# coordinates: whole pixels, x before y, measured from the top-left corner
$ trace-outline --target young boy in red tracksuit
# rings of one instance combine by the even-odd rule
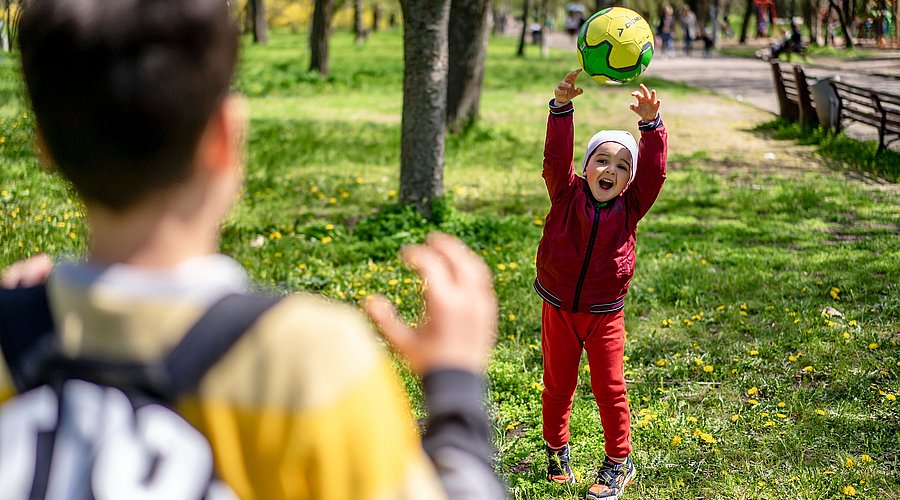
[[[569,463],[569,421],[582,349],[586,350],[591,368],[591,385],[600,413],[607,457],[599,469],[597,479],[587,492],[587,499],[617,499],[636,472],[630,457],[630,415],[624,379],[624,299],[634,271],[636,226],[656,200],[666,176],[667,135],[658,112],[660,104],[655,92],[641,85],[630,108],[639,116],[640,144],[626,131],[600,131],[590,140],[584,158],[581,178],[575,174],[573,159],[573,98],[584,92],[574,84],[580,69],[568,74],[555,90],[555,99],[551,100],[544,154],[543,173],[551,201],[536,259],[537,277],[533,286],[543,300],[542,319],[542,345],[545,388],[542,395],[543,435],[547,443],[549,480],[561,483],[575,483]]]

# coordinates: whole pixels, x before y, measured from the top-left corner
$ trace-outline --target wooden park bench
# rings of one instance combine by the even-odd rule
[[[810,95],[809,86],[815,81],[806,75],[802,68],[798,65],[781,64],[775,59],[769,61],[772,68],[774,82],[781,116],[792,121],[797,121],[806,126],[819,126],[818,116],[815,110],[815,104]]]
[[[839,131],[843,121],[862,123],[874,127],[878,130],[879,144],[878,150],[882,151],[891,143],[900,139],[900,96],[897,95],[856,86],[834,80],[829,81],[838,99],[838,107],[840,120],[837,121]]]

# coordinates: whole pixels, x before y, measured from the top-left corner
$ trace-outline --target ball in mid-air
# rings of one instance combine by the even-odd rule
[[[653,34],[649,25],[638,13],[624,7],[610,7],[597,12],[586,21],[579,32],[577,42],[579,60],[585,72],[598,82],[614,85],[623,84],[637,77],[648,67],[653,55]]]

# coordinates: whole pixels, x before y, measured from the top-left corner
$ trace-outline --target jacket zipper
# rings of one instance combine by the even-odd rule
[[[591,204],[594,209],[594,217],[587,250],[575,292],[573,303],[572,312],[578,312],[578,305],[584,280],[585,279],[597,232],[600,214],[599,209],[595,204]]]

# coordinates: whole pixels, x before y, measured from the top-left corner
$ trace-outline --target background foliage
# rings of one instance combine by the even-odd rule
[[[671,143],[669,179],[659,200],[640,227],[636,275],[628,299],[626,360],[638,478],[628,498],[898,498],[900,455],[900,346],[900,244],[896,193],[870,190],[838,173],[811,169],[788,171],[741,158],[740,150],[723,159],[713,152],[697,110],[722,103],[722,97],[661,81],[643,80],[663,95],[667,126],[686,140]],[[581,498],[603,453],[599,419],[585,375],[579,385],[572,414],[573,460],[580,484],[564,489],[545,483],[540,423],[541,364],[538,299],[531,288],[534,255],[549,204],[539,171],[547,102],[558,79],[575,64],[572,54],[552,52],[547,60],[513,59],[514,41],[493,38],[489,49],[481,123],[447,141],[446,196],[433,222],[397,205],[402,64],[400,33],[384,31],[359,48],[348,33],[338,32],[333,40],[332,76],[324,79],[309,75],[305,34],[274,33],[269,47],[246,46],[236,88],[251,96],[252,118],[245,196],[223,228],[222,251],[237,258],[260,284],[281,290],[319,292],[337,300],[355,302],[376,291],[390,296],[410,321],[418,319],[420,282],[396,260],[397,249],[437,228],[458,235],[479,252],[493,269],[500,306],[500,338],[490,370],[490,405],[500,457],[498,465],[516,498]],[[61,258],[81,256],[85,243],[84,211],[66,186],[36,163],[32,121],[19,85],[15,60],[3,59],[0,68],[0,266],[42,250]],[[597,128],[612,127],[636,130],[625,90],[587,85],[588,93],[577,101],[576,153]],[[397,365],[421,415],[418,383]],[[717,168],[749,161],[749,169]]]

